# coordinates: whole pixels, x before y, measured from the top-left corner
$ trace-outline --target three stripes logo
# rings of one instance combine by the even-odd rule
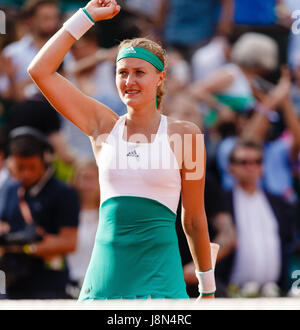
[[[127,49],[126,47],[126,52],[129,53],[136,53],[135,49],[133,48],[135,47],[128,47]]]
[[[127,153],[127,157],[133,157],[137,158],[138,161],[139,159],[139,154],[135,151],[137,150],[132,150],[134,151],[131,151]]]

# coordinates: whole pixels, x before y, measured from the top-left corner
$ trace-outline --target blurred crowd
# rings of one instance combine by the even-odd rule
[[[161,43],[167,51],[168,59],[162,113],[168,116],[193,122],[200,127],[205,136],[206,154],[206,173],[205,204],[211,240],[221,245],[216,267],[217,297],[293,296],[299,292],[293,288],[293,272],[300,268],[300,36],[290,29],[294,23],[291,13],[300,8],[300,0],[151,0],[119,0],[122,10],[113,20],[98,23],[74,44],[57,71],[86,94],[107,105],[120,116],[126,113],[115,86],[115,61],[118,43],[125,38],[148,37]],[[6,34],[1,34],[0,45],[0,269],[5,271],[7,279],[6,294],[0,297],[14,299],[77,298],[90,257],[98,222],[100,193],[97,169],[88,137],[69,121],[54,110],[27,75],[27,67],[39,50],[75,10],[85,5],[87,1],[19,0],[1,0],[1,9],[6,15]],[[194,266],[181,225],[179,207],[176,227],[187,289],[190,297],[197,297],[197,280],[194,273]]]

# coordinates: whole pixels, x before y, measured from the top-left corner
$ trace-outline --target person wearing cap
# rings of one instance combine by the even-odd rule
[[[57,73],[57,69],[70,48],[95,22],[113,18],[121,9],[115,0],[98,1],[92,0],[83,8],[78,10],[45,45],[29,66],[28,73],[54,107],[89,136],[99,169],[99,179],[101,195],[99,224],[90,262],[81,291],[79,300],[110,299],[146,299],[151,298],[184,299],[188,298],[184,281],[175,227],[176,213],[180,195],[182,192],[182,222],[196,267],[201,297],[212,298],[215,292],[214,269],[204,206],[205,156],[203,137],[197,126],[191,123],[169,118],[160,113],[165,75],[165,53],[161,46],[149,39],[141,38],[125,40],[120,44],[116,64],[116,83],[120,97],[127,107],[127,114],[119,117],[108,107],[85,95]],[[173,147],[169,141],[172,137],[174,140]]]
[[[51,159],[52,147],[41,132],[31,127],[17,127],[10,132],[9,152],[11,160],[14,164],[15,171],[18,181],[10,185],[5,192],[3,206],[0,211],[0,267],[6,274],[7,279],[6,298],[11,299],[54,299],[67,298],[65,287],[68,282],[68,269],[65,259],[65,255],[74,251],[76,247],[79,210],[79,199],[76,191],[54,177],[50,163]],[[31,232],[35,228],[35,233]]]

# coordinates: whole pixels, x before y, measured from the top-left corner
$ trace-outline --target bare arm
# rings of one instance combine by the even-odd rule
[[[225,257],[232,251],[236,244],[236,235],[234,227],[232,221],[231,216],[227,213],[218,213],[214,221],[214,226],[217,231],[217,234],[213,241],[218,244],[219,244],[220,248],[217,257],[217,262]],[[195,274],[195,266],[192,260],[191,262],[185,265],[183,269],[185,282],[189,284],[197,284],[198,280]]]
[[[157,13],[153,18],[155,26],[158,30],[164,29],[163,28],[163,27],[166,17],[168,11],[169,1],[170,0],[160,0],[159,3],[158,10],[157,8]]]
[[[32,244],[34,250],[30,253],[36,256],[41,257],[46,260],[54,256],[60,255],[64,255],[74,251],[76,249],[77,239],[77,228],[69,227],[62,227],[58,234],[55,235],[51,234],[45,234],[42,241]],[[24,246],[16,245],[10,245],[8,246],[1,247],[2,253],[6,252],[15,253],[20,253],[24,252]],[[1,257],[1,251],[0,254]]]
[[[220,35],[229,35],[232,29],[233,24],[233,20],[234,6],[233,0],[222,0],[222,5],[219,22],[218,21],[218,26],[217,30]]]
[[[184,152],[184,159],[182,171],[182,224],[196,269],[200,271],[204,271],[212,269],[210,247],[210,242],[206,215],[204,205],[205,163],[205,153],[203,137],[199,129],[195,126],[190,126],[188,133],[192,138],[192,143],[185,141]],[[197,166],[192,169],[191,159],[196,159]],[[197,139],[197,134],[199,138]]]
[[[231,86],[234,80],[234,77],[230,71],[226,68],[222,68],[212,75],[200,81],[193,83],[188,87],[187,92],[193,97],[199,101],[204,102],[208,106],[213,109],[220,111],[228,107],[218,102],[217,98],[213,95]]]
[[[87,69],[104,61],[112,61],[116,58],[118,51],[117,47],[113,47],[109,49],[100,48],[96,53],[92,55],[84,58],[76,62],[74,66],[67,71],[67,73],[75,74],[82,71]]]
[[[75,41],[75,38],[62,27],[43,47],[32,61],[28,68],[28,73],[54,108],[90,136],[95,136],[102,132],[106,126],[112,126],[117,117],[108,107],[83,94],[66,79],[56,72],[66,54],[69,50]],[[111,18],[119,12],[120,8],[114,0],[105,7],[101,7],[97,0],[92,0],[87,4],[86,8],[93,17],[95,21]]]
[[[181,174],[182,180],[182,224],[193,260],[197,271],[206,271],[213,268],[210,241],[207,221],[204,204],[205,168],[205,164],[206,158],[205,154],[204,139],[198,127],[190,123],[186,130],[184,131],[183,150],[183,162]],[[214,295],[204,297],[207,298],[214,298]],[[190,141],[186,140],[188,136],[193,140]]]
[[[36,250],[34,253],[34,255],[46,258],[51,256],[60,255],[64,255],[68,253],[72,252],[76,249],[77,239],[77,228],[67,227],[63,227],[57,235],[51,235],[49,234],[45,235],[43,241],[35,244]]]
[[[282,102],[282,107],[284,120],[288,129],[291,133],[293,137],[293,144],[291,150],[291,158],[297,160],[300,149],[300,122],[296,113],[296,111],[292,102],[289,96]]]

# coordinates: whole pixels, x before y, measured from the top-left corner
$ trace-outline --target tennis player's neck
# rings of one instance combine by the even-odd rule
[[[137,125],[141,127],[146,126],[146,128],[150,124],[157,121],[160,121],[160,114],[158,110],[154,107],[145,108],[137,110],[129,107],[127,108],[128,112],[126,116],[126,117],[128,125],[132,124]]]

